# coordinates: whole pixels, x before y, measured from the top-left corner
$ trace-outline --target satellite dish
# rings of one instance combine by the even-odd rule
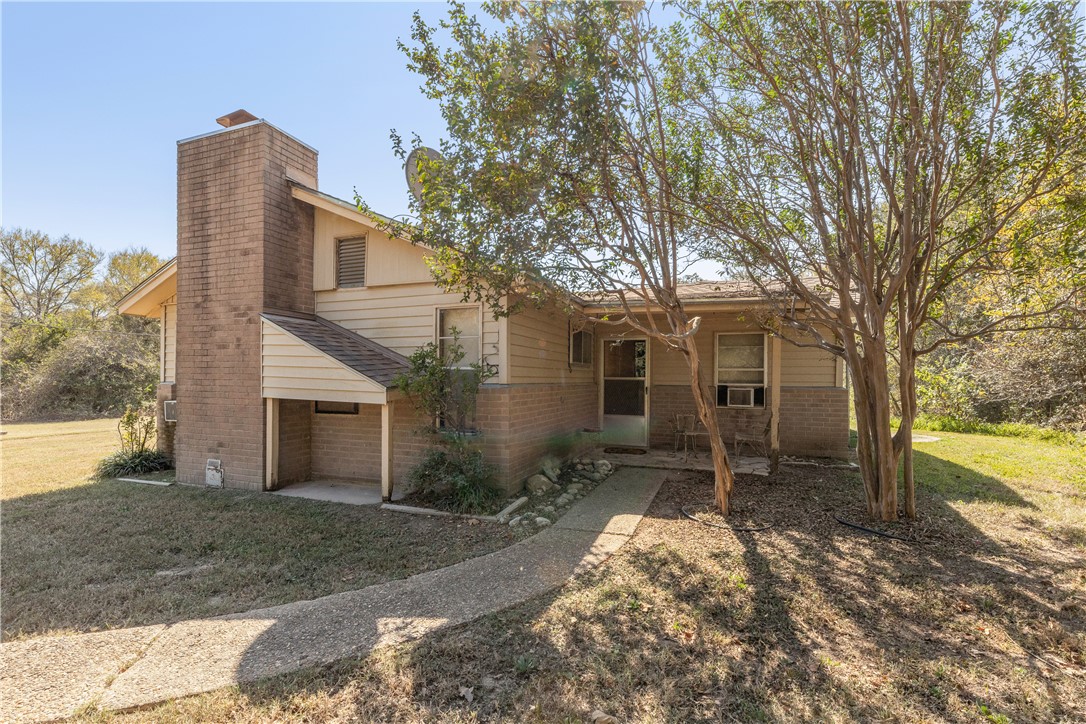
[[[408,156],[405,163],[405,175],[408,186],[411,192],[419,203],[422,204],[422,185],[419,175],[419,171],[420,159],[425,157],[429,163],[443,160],[442,155],[437,150],[427,147],[419,147],[412,150]]]

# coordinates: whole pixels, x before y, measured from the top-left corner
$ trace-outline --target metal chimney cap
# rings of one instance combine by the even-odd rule
[[[216,119],[216,122],[223,127],[228,128],[257,120],[259,119],[244,109],[240,109]]]

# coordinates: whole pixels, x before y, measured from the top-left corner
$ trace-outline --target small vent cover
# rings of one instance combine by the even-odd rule
[[[366,238],[353,238],[338,240],[336,265],[337,287],[344,288],[365,286],[366,280]]]
[[[163,402],[163,417],[165,422],[176,423],[177,421],[177,400],[167,400]]]
[[[208,459],[205,474],[205,482],[207,486],[220,488],[223,487],[224,473],[222,467],[221,460],[212,459]]]

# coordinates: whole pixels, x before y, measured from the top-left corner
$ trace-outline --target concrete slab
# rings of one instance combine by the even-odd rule
[[[662,469],[644,469],[625,467],[619,469],[594,489],[586,499],[593,499],[592,505],[577,505],[572,508],[555,523],[555,528],[580,530],[629,536],[633,534],[643,515],[667,475],[667,471]]]
[[[139,657],[146,648],[166,627],[159,625],[95,633],[34,639],[4,643],[0,648],[0,698],[3,722],[47,721],[69,717],[79,708],[92,701],[107,687],[114,676]]]
[[[273,491],[273,494],[289,497],[297,497],[316,500],[357,505],[381,505],[380,484],[330,480],[315,480],[290,484],[279,490]],[[403,491],[394,490],[392,498],[397,501],[404,497]]]

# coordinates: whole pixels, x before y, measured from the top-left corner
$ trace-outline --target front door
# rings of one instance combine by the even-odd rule
[[[603,356],[602,426],[604,444],[613,445],[646,446],[648,429],[647,403],[648,343],[646,339],[624,339],[618,340],[604,340]]]

